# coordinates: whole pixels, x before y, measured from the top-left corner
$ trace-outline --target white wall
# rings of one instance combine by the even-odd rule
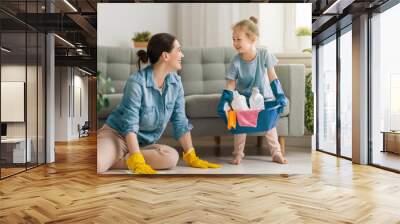
[[[136,32],[141,32],[146,30],[152,33],[167,32],[176,35],[176,4],[159,3],[155,4],[149,3],[137,3],[133,4],[125,3],[98,3],[97,8],[98,12],[97,17],[97,45],[105,46],[132,47],[132,38]]]
[[[77,127],[79,123],[81,127],[85,122],[86,121],[88,121],[88,104],[89,106],[88,99],[88,80],[87,76],[83,76],[79,75],[76,74],[77,70],[75,70],[74,81],[75,91],[73,92],[74,104],[75,105],[73,110],[75,111],[72,115],[73,119],[72,120],[72,130],[71,135],[75,138],[79,137],[78,129],[77,128]],[[80,88],[80,98],[79,100],[79,96],[77,92]],[[82,109],[81,114],[79,110],[79,109]],[[79,73],[77,74],[83,74],[78,71]],[[78,101],[80,100],[81,102]]]
[[[260,45],[267,46],[271,52],[278,53],[298,53],[303,50],[296,35],[296,30],[297,26],[307,26],[311,29],[311,4],[307,3],[290,4],[280,3],[264,3],[259,6],[260,24],[259,26],[260,30]],[[309,39],[309,46],[311,49],[311,36]],[[307,18],[302,17],[307,15]]]
[[[69,80],[68,71],[68,67],[56,67],[55,70],[55,141],[67,141],[68,139],[69,126],[67,122],[68,122],[68,103],[69,97],[68,92]]]
[[[88,119],[88,78],[83,76],[83,73],[76,69],[69,67],[56,67],[55,96],[55,118],[56,122],[55,135],[55,141],[67,141],[79,138],[78,131],[78,124],[83,125]],[[81,99],[80,103],[76,100],[79,100],[77,91],[75,91],[80,89]],[[80,114],[77,105],[81,105],[82,109],[82,114]]]

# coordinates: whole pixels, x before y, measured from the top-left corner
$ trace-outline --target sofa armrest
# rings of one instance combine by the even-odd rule
[[[289,65],[276,65],[276,72],[284,90],[286,95],[290,99],[290,104],[288,120],[288,136],[300,136],[304,135],[304,118],[305,96],[305,66],[300,64],[291,64]]]

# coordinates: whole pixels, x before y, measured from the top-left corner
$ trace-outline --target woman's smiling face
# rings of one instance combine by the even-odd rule
[[[174,70],[180,70],[182,67],[182,59],[184,56],[181,49],[180,43],[176,40],[175,40],[173,44],[173,49],[168,53],[168,60],[165,62]]]

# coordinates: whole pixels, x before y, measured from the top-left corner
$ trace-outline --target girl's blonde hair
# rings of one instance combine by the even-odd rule
[[[232,29],[233,30],[240,29],[244,30],[245,34],[250,38],[248,39],[255,40],[259,37],[259,30],[257,25],[258,19],[252,16],[247,19],[240,21],[233,26]]]

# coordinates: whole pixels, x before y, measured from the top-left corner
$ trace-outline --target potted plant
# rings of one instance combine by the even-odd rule
[[[112,81],[110,77],[100,71],[98,71],[96,72],[97,82],[97,110],[98,114],[103,108],[105,108],[109,106],[109,100],[107,96],[107,94],[113,93],[115,92],[115,88],[112,85]]]
[[[296,35],[298,38],[298,45],[301,50],[308,49],[312,48],[311,47],[311,31],[309,27],[298,27],[296,30]]]
[[[134,44],[134,48],[147,48],[147,44],[150,39],[151,35],[152,34],[148,31],[145,31],[141,32],[136,32],[133,38],[132,39]]]
[[[310,71],[306,76],[305,95],[306,95],[305,110],[305,121],[306,133],[313,135],[314,133],[314,94],[312,90],[312,74]]]

